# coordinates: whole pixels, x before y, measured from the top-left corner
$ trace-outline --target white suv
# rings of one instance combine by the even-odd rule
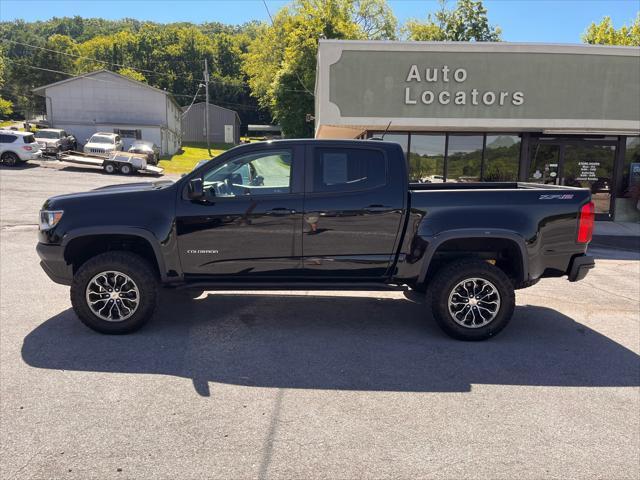
[[[116,151],[122,151],[124,148],[124,144],[120,136],[114,133],[102,132],[97,132],[89,139],[87,141],[83,148],[84,153],[103,156]]]
[[[37,143],[33,134],[29,132],[23,132],[11,130],[0,130],[0,162],[9,166],[13,166],[20,162],[24,162],[42,157],[41,146]]]

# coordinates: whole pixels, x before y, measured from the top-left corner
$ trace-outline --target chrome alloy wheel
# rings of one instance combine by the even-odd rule
[[[456,323],[466,328],[479,328],[485,326],[495,319],[500,309],[500,297],[497,287],[486,279],[478,278],[468,278],[458,283],[452,290],[449,296],[448,305],[450,315]]]
[[[86,301],[92,312],[100,319],[110,322],[118,322],[123,321],[129,318],[134,314],[138,307],[140,302],[140,295],[139,290],[135,282],[127,275],[121,272],[115,271],[105,271],[94,276],[88,284],[86,290]]]

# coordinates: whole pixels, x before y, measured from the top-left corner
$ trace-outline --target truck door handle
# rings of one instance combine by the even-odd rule
[[[368,212],[383,212],[388,210],[392,208],[393,207],[377,204],[366,206],[364,210]]]
[[[278,207],[270,210],[270,212],[266,212],[269,214],[283,216],[293,214],[297,213],[296,212],[295,210],[283,207]]]

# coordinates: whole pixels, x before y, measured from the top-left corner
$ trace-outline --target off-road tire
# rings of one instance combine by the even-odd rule
[[[442,267],[435,275],[429,284],[430,300],[433,316],[442,330],[450,336],[459,340],[472,341],[485,340],[496,335],[505,328],[511,319],[515,308],[515,298],[514,287],[508,276],[499,268],[484,261],[468,259],[453,262]],[[486,280],[495,286],[499,295],[500,304],[495,316],[488,324],[475,328],[463,326],[456,322],[449,310],[449,297],[456,286],[465,279],[476,278]]]
[[[125,251],[113,251],[100,254],[90,259],[81,266],[74,276],[70,291],[71,302],[74,310],[81,321],[90,328],[101,333],[110,334],[125,334],[133,332],[142,327],[152,316],[155,310],[158,296],[158,279],[152,266],[143,258],[138,255]],[[87,303],[86,294],[88,284],[98,274],[107,271],[117,271],[129,276],[135,283],[139,291],[139,304],[134,313],[127,319],[113,322],[102,319],[95,314]]]

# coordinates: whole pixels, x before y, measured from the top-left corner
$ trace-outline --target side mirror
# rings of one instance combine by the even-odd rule
[[[202,178],[194,178],[189,181],[188,188],[188,198],[192,200],[201,200],[204,196],[204,186]]]

